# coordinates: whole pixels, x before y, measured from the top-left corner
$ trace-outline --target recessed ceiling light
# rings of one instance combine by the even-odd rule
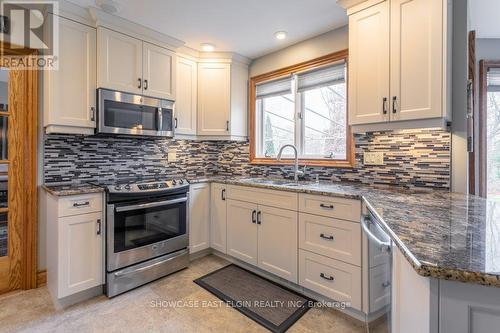
[[[287,36],[287,32],[285,31],[277,31],[279,32],[275,32],[274,35],[276,39],[281,40],[285,39]]]
[[[202,50],[206,52],[211,52],[215,50],[215,45],[208,43],[202,43],[201,46]]]

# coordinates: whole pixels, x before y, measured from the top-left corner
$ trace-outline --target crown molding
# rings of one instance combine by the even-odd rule
[[[106,13],[100,9],[95,7],[89,7],[88,11],[93,19],[97,27],[104,27],[130,36],[150,43],[159,45],[163,47],[168,46],[174,50],[184,45],[185,42],[171,36],[167,35],[120,17]]]

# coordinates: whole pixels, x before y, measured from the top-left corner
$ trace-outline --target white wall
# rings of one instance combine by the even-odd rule
[[[348,48],[348,27],[345,26],[340,28],[309,39],[275,52],[256,59],[251,63],[249,71],[251,77],[285,67],[316,58],[324,55],[343,50]]]

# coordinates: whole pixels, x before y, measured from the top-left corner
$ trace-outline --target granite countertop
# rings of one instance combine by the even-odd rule
[[[104,189],[101,187],[89,184],[84,183],[82,184],[74,184],[52,185],[43,185],[42,188],[49,193],[56,196],[64,196],[84,194],[91,193],[95,193],[104,192]]]
[[[228,177],[217,176],[188,178],[189,183],[214,182],[296,192],[363,200],[369,210],[373,213],[418,274],[424,276],[500,287],[500,204],[482,198],[438,190],[406,190],[395,187],[381,187],[365,185],[359,183],[331,182],[304,182],[299,186],[279,185],[262,182],[257,178],[234,176]],[[91,185],[59,187],[45,186],[46,190],[56,195],[68,195],[103,191]]]

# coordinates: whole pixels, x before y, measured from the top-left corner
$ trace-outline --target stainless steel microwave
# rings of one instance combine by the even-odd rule
[[[142,96],[104,89],[97,89],[98,100],[97,129],[97,134],[115,134],[143,136],[173,137],[174,133],[173,119],[174,115],[174,102],[172,101]]]

